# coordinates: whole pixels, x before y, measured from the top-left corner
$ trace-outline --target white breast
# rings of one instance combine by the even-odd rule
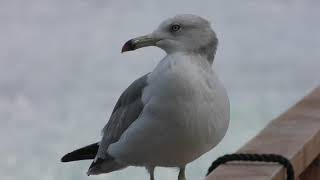
[[[148,77],[148,85],[143,92],[142,100],[145,105],[143,112],[140,116],[126,131],[117,143],[112,144],[108,150],[111,155],[129,164],[133,164],[142,165],[146,164],[158,166],[176,166],[183,165],[197,158],[218,144],[225,134],[229,123],[229,102],[225,91],[209,65],[206,61],[201,62],[197,61],[199,57],[194,59],[184,55],[177,54],[172,56],[168,56],[163,60],[159,64],[155,69]]]

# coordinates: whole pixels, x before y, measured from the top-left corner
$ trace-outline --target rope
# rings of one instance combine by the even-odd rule
[[[249,161],[268,162],[274,162],[278,163],[282,165],[286,168],[287,172],[287,180],[294,180],[294,172],[293,167],[289,160],[283,156],[275,154],[229,154],[222,156],[215,160],[211,165],[208,170],[207,175],[208,175],[215,169],[220,165],[230,161]]]

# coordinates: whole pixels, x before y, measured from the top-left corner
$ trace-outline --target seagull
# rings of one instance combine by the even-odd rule
[[[65,162],[94,159],[86,175],[95,175],[107,173],[125,168],[129,166],[138,166],[145,167],[149,173],[150,180],[154,180],[154,173],[155,167],[170,167],[179,168],[178,180],[186,180],[185,173],[185,166],[213,148],[222,140],[228,128],[230,112],[229,101],[226,91],[212,68],[213,63],[218,43],[218,39],[209,22],[201,17],[189,14],[181,14],[163,21],[156,30],[149,34],[132,39],[126,42],[122,48],[122,52],[130,51],[149,46],[156,46],[165,51],[166,55],[151,72],[137,79],[122,93],[113,110],[108,122],[102,130],[102,140],[71,152],[62,157],[61,161]]]

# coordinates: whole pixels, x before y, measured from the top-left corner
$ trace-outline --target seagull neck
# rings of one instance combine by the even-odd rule
[[[174,64],[181,62],[182,63],[190,62],[190,64],[193,64],[197,66],[205,68],[210,67],[211,67],[212,63],[209,62],[206,57],[201,54],[193,52],[183,52],[179,51],[179,52],[170,53],[162,60],[168,62],[171,64],[173,63]]]
[[[216,52],[217,47],[217,43],[216,41],[212,41],[196,50],[194,52],[199,54],[205,58],[206,58],[207,61],[211,64],[213,63]]]
[[[204,60],[208,62],[211,64],[212,64],[211,62],[214,60],[210,60],[209,62],[209,58],[208,60],[207,55],[200,53],[196,51],[191,51],[187,52],[181,51],[182,52],[177,52],[169,54],[167,55],[178,56],[184,56],[193,57]]]
[[[204,49],[200,50],[188,51],[183,51],[167,52],[167,56],[170,57],[186,56],[191,57],[196,57],[196,59],[200,59],[205,61],[211,65],[212,65],[214,60],[215,54],[216,51],[214,50],[215,51],[210,50],[212,51],[203,50]]]

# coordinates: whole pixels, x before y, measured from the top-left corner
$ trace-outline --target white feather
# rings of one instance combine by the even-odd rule
[[[229,102],[226,92],[224,88],[213,71],[207,59],[199,55],[195,54],[173,53],[165,57],[148,77],[148,86],[143,90],[142,100],[145,105],[144,110],[136,121],[128,128],[117,142],[109,146],[108,151],[114,158],[130,165],[153,166],[164,166],[173,167],[182,166],[194,160],[211,149],[219,143],[224,136],[227,130],[229,121]]]

